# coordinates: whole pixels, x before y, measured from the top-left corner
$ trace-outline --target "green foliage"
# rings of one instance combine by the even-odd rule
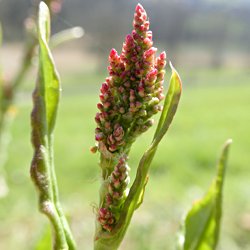
[[[48,42],[50,35],[50,17],[48,8],[42,1],[39,6],[38,23],[38,36],[40,49],[39,58],[39,71],[38,78],[35,90],[33,94],[33,98],[34,106],[31,117],[32,123],[32,140],[34,148],[34,155],[31,166],[31,175],[33,180],[39,191],[40,196],[39,201],[41,213],[42,212],[47,215],[53,227],[54,235],[54,249],[75,249],[75,244],[73,240],[65,217],[63,213],[59,202],[56,178],[54,169],[53,144],[53,131],[55,123],[58,106],[60,91],[60,83],[59,79],[50,50],[48,46]]]
[[[190,196],[202,197],[196,195],[202,189],[209,186],[209,180],[214,171],[213,164],[216,151],[215,145],[219,144],[226,136],[231,135],[237,143],[233,144],[233,149],[230,153],[230,168],[227,169],[223,203],[224,210],[220,249],[240,250],[248,248],[250,243],[247,230],[242,227],[239,217],[243,213],[248,211],[249,199],[246,199],[250,174],[246,167],[250,159],[247,149],[250,142],[250,138],[245,135],[249,132],[247,115],[250,108],[249,98],[250,88],[248,81],[248,73],[244,72],[221,70],[215,72],[205,68],[202,75],[199,71],[196,79],[189,80],[190,72],[182,71],[182,80],[186,83],[179,107],[173,126],[168,133],[168,137],[161,142],[150,169],[150,177],[143,205],[136,213],[124,240],[123,248],[127,250],[138,249],[142,250],[155,249],[159,250],[174,249],[173,245],[176,226],[184,206],[188,206],[190,202]],[[94,129],[93,114],[96,110],[96,94],[103,76],[90,73],[79,72],[79,74],[67,75],[63,80],[63,95],[61,99],[55,134],[55,154],[57,170],[60,192],[64,196],[63,205],[69,211],[74,224],[74,231],[78,233],[79,249],[91,249],[93,234],[93,213],[89,204],[97,201],[96,194],[98,187],[98,169],[95,155],[89,154],[88,149],[93,143],[92,133]],[[10,145],[10,157],[6,165],[9,175],[9,196],[0,202],[0,215],[1,221],[0,232],[1,236],[0,249],[16,250],[17,245],[19,250],[35,249],[29,243],[37,240],[44,226],[44,222],[35,209],[36,201],[33,188],[27,176],[27,166],[30,160],[31,150],[29,143],[29,115],[31,107],[29,98],[16,100],[20,111],[12,127],[12,131],[15,142]],[[134,146],[130,156],[131,166],[136,166],[145,147],[153,136],[153,129],[149,135],[139,138]],[[212,86],[209,80],[214,79],[217,75],[216,87]],[[30,96],[30,89],[21,91],[26,96]],[[236,85],[232,83],[238,75],[240,84]],[[203,79],[209,82],[199,86]],[[88,79],[84,84],[78,79]],[[81,108],[83,115],[78,115]],[[23,229],[20,234],[20,224]]]
[[[50,26],[49,9],[43,2],[39,5],[38,26],[38,38],[40,51],[39,56],[39,71],[37,83],[33,96],[34,107],[32,113],[32,141],[34,148],[34,155],[31,166],[31,176],[39,192],[39,201],[40,209],[48,218],[52,225],[54,249],[74,250],[76,247],[65,217],[62,211],[58,196],[58,189],[54,167],[53,136],[57,113],[60,95],[60,80],[49,48]],[[145,152],[140,160],[135,179],[123,205],[120,209],[120,214],[114,227],[108,232],[104,230],[98,232],[95,238],[95,244],[94,248],[97,250],[116,250],[122,242],[135,210],[142,204],[146,185],[148,180],[148,173],[159,144],[167,132],[175,114],[180,100],[182,89],[182,84],[179,76],[175,69],[171,65],[172,71],[169,88],[165,100],[162,113],[155,133],[152,141],[149,147]],[[218,241],[221,215],[222,191],[222,186],[224,178],[226,160],[229,146],[231,142],[227,142],[218,165],[218,173],[216,178],[205,197],[199,202],[197,202],[189,212],[185,221],[184,238],[183,246],[180,247],[184,250],[214,250]],[[48,243],[49,237],[47,232],[44,237],[38,244],[37,249],[48,248]]]
[[[222,211],[222,191],[226,168],[226,164],[228,155],[229,147],[232,141],[228,140],[225,144],[218,163],[217,170],[217,174],[208,191],[204,197],[199,201],[195,202],[193,206],[186,216],[183,228],[183,234],[180,235],[180,249],[187,250],[214,250],[216,247],[218,242],[219,236],[220,227]]]

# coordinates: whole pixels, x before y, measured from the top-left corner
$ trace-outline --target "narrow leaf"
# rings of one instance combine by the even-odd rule
[[[42,1],[39,9],[38,34],[40,49],[39,66],[40,64],[39,78],[41,93],[44,99],[45,111],[46,116],[45,119],[46,126],[49,134],[51,134],[53,130],[55,122],[57,110],[59,99],[60,85],[59,76],[55,67],[54,61],[52,55],[48,46],[48,42],[50,34],[50,19],[49,10],[45,4]]]
[[[73,240],[65,217],[60,206],[54,165],[53,146],[53,131],[55,123],[58,106],[60,91],[60,85],[59,78],[52,55],[48,46],[48,41],[50,34],[50,19],[49,10],[45,3],[41,2],[39,6],[38,23],[39,59],[39,69],[38,78],[33,95],[33,99],[34,107],[31,115],[32,131],[32,141],[34,148],[34,154],[31,166],[31,176],[39,192],[39,201],[40,209],[49,219],[52,225],[54,234],[54,249],[75,249],[75,244]]]
[[[200,200],[196,202],[188,213],[186,217],[184,222],[183,231],[180,236],[180,249],[187,250],[212,250],[216,249],[219,237],[220,226],[222,210],[222,191],[226,167],[227,158],[228,158],[229,147],[233,140],[228,140],[225,144],[222,151],[217,167],[217,174],[212,183],[208,191],[204,197]]]
[[[164,102],[163,108],[159,122],[157,128],[155,132],[154,138],[163,134],[163,135],[167,132],[169,125],[170,125],[176,111],[180,98],[182,90],[182,84],[181,79],[178,73],[173,66],[171,62],[170,61],[170,66],[172,70],[172,74],[171,76],[169,88]]]

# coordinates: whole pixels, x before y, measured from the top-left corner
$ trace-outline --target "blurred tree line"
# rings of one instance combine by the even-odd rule
[[[151,22],[151,26],[157,46],[167,48],[169,57],[175,53],[180,47],[189,49],[194,48],[206,49],[212,55],[214,66],[220,66],[223,60],[223,57],[226,52],[235,51],[247,55],[250,50],[250,31],[249,27],[250,19],[250,2],[247,0],[229,1],[217,0],[142,0],[141,2],[147,11]],[[88,42],[88,48],[94,51],[102,57],[107,55],[110,48],[115,47],[119,52],[125,35],[131,31],[131,21],[133,17],[133,11],[135,6],[138,1],[134,0],[129,1],[123,0],[64,0],[62,12],[53,22],[53,27],[54,31],[59,30],[77,25],[84,27],[86,34],[85,38]],[[0,19],[3,25],[5,42],[21,40],[24,36],[23,22],[35,0],[0,0]]]

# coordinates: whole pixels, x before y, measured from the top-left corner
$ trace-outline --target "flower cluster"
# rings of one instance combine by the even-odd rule
[[[108,191],[105,197],[105,199],[103,205],[99,210],[98,215],[98,220],[102,226],[102,228],[108,231],[111,231],[114,225],[117,220],[119,215],[118,211],[123,202],[126,197],[126,190],[129,183],[129,178],[128,174],[129,168],[127,164],[126,165],[127,158],[125,155],[121,157],[120,157],[118,162],[110,176],[108,180]]]
[[[110,64],[108,68],[109,72],[109,76],[102,85],[100,91],[100,102],[97,106],[99,110],[95,118],[97,125],[95,133],[95,138],[98,143],[98,148],[101,153],[107,152],[110,154],[116,153],[120,154],[129,150],[130,146],[137,136],[146,131],[153,123],[152,116],[161,110],[160,102],[164,97],[162,93],[163,89],[163,81],[165,72],[164,68],[166,64],[166,55],[164,51],[156,58],[155,54],[157,49],[153,47],[152,33],[149,29],[149,23],[146,12],[142,6],[138,4],[135,10],[133,25],[134,29],[131,34],[127,35],[120,56],[115,49],[111,50],[109,57]]]

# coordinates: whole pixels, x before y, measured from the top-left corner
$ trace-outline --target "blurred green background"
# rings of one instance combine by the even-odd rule
[[[167,136],[161,144],[153,163],[143,205],[135,214],[121,249],[128,250],[174,249],[176,237],[181,220],[193,201],[202,197],[216,172],[215,165],[223,142],[230,137],[234,141],[230,154],[224,193],[224,209],[219,250],[250,250],[250,124],[250,2],[246,0],[231,1],[185,0],[141,0],[148,13],[156,47],[167,52],[168,57],[178,70],[182,78],[184,89],[178,112]],[[94,206],[98,201],[98,191],[100,176],[97,156],[90,153],[89,148],[94,145],[94,117],[96,112],[100,85],[107,75],[108,57],[109,50],[113,47],[120,51],[125,35],[131,31],[133,14],[137,2],[121,0],[64,0],[61,12],[52,21],[53,32],[77,25],[82,26],[86,31],[82,39],[60,47],[54,50],[54,55],[62,81],[62,95],[55,134],[55,161],[61,200],[65,211],[68,215],[80,249],[92,249],[94,226]],[[35,249],[36,244],[47,229],[48,221],[37,209],[37,194],[29,176],[29,169],[32,156],[32,149],[30,141],[30,114],[32,106],[31,94],[36,78],[36,61],[34,69],[19,90],[16,100],[17,115],[11,128],[11,140],[7,161],[0,173],[5,176],[8,186],[8,194],[0,181],[0,250]],[[32,1],[0,0],[0,19],[3,26],[4,42],[0,52],[1,66],[4,70],[6,78],[11,78],[16,71],[21,57],[25,38],[23,23],[34,3]],[[140,158],[149,144],[153,134],[152,128],[148,133],[139,138],[133,147],[130,157],[131,176],[133,177]],[[171,74],[168,69],[165,87]]]

